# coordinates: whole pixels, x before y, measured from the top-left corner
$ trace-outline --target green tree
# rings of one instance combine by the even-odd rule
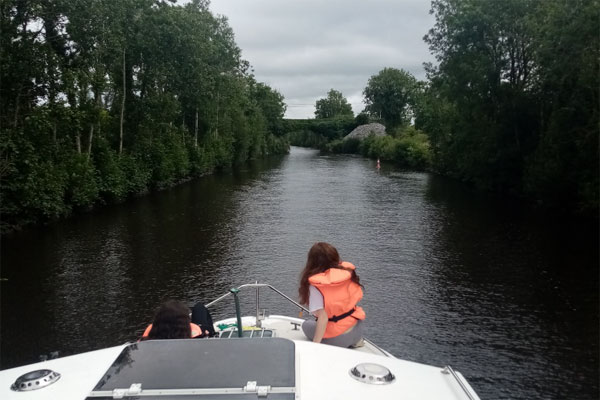
[[[317,119],[333,118],[340,116],[354,116],[351,106],[341,92],[331,89],[328,93],[326,98],[317,100],[315,107],[316,108],[315,115]]]
[[[533,197],[539,202],[563,208],[577,209],[598,216],[600,191],[599,178],[599,114],[600,110],[598,90],[600,86],[599,72],[600,46],[598,1],[573,0],[568,2],[550,1],[540,3],[530,24],[535,33],[533,44],[536,69],[534,73],[535,81],[533,88],[539,101],[536,114],[539,126],[535,149],[525,158],[524,187],[525,193]]]
[[[414,94],[417,83],[416,79],[409,73],[401,69],[389,68],[385,68],[377,74],[372,76],[363,92],[366,105],[365,111],[372,117],[382,119],[388,128],[392,129],[401,125],[410,123],[413,114]]]
[[[476,0],[434,0],[431,6],[437,22],[425,38],[438,62],[438,67],[428,67],[430,81],[418,106],[416,124],[430,135],[435,169],[441,172],[471,182],[483,188],[519,194],[527,194],[540,203],[553,205],[565,209],[585,209],[596,214],[598,210],[598,51],[599,47],[597,3],[582,0],[564,1],[509,0],[500,2],[484,2]]]
[[[251,80],[250,93],[252,98],[262,113],[262,115],[265,119],[270,133],[280,137],[283,133],[282,126],[283,117],[286,110],[286,106],[284,102],[284,98],[278,91],[271,88],[263,83],[257,83]]]

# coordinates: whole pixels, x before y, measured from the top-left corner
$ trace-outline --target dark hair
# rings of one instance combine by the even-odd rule
[[[316,242],[311,248],[308,253],[306,265],[301,273],[299,291],[300,304],[308,304],[309,294],[309,283],[308,279],[313,275],[324,272],[330,268],[334,268],[347,269],[340,266],[341,260],[338,251],[334,246],[324,242]],[[360,280],[354,269],[352,272],[351,280],[360,285]]]
[[[148,335],[147,339],[178,339],[191,337],[191,331],[189,311],[188,307],[184,304],[175,300],[169,300],[160,306],[156,312],[154,319],[152,323],[152,327]]]

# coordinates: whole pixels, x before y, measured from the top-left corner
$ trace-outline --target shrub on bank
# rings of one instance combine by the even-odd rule
[[[144,161],[139,153],[132,153],[134,154],[125,153],[120,156],[119,160],[120,168],[123,170],[124,174],[127,178],[127,193],[132,194],[137,194],[147,192],[152,176],[152,169]]]
[[[127,178],[120,166],[117,153],[113,150],[105,139],[99,138],[96,142],[96,146],[93,159],[94,161],[100,198],[103,202],[118,202],[123,200],[127,194]]]
[[[349,139],[341,139],[335,140],[331,142],[326,145],[326,151],[333,153],[358,154],[361,141],[355,138]]]
[[[358,154],[374,159],[393,162],[404,167],[422,170],[427,169],[431,164],[431,157],[429,140],[427,135],[411,126],[403,127],[391,133],[395,136],[379,136],[371,135],[362,140],[355,138],[334,140],[324,145],[321,150],[333,153]]]
[[[234,161],[234,141],[232,137],[215,138],[208,135],[196,146],[188,140],[185,144],[179,128],[167,132],[142,131],[137,135],[135,143],[119,155],[106,137],[98,135],[93,139],[92,154],[80,153],[73,148],[61,150],[46,136],[39,135],[44,142],[35,142],[19,132],[2,131],[3,141],[0,145],[0,153],[11,156],[11,162],[0,161],[0,170],[2,181],[0,209],[2,216],[0,227],[4,233],[25,224],[54,219],[68,215],[75,209],[90,208],[100,204],[124,201],[128,196],[144,192],[151,188],[161,188],[170,186],[189,178],[199,176],[214,170],[231,166]],[[286,138],[269,135],[257,137],[252,154],[257,157],[268,154],[288,153],[289,145]]]
[[[393,162],[401,166],[414,169],[421,170],[427,169],[431,164],[430,144],[427,135],[417,130],[412,127],[408,127],[396,133],[396,137],[389,136],[379,137],[372,135],[360,142],[356,151],[338,151],[349,153],[359,153],[366,157]],[[341,150],[354,150],[355,143],[342,143],[351,141],[348,140],[332,146],[332,151]]]
[[[33,164],[24,180],[21,193],[22,199],[21,206],[25,209],[32,213],[40,215],[46,218],[56,218],[69,212],[70,208],[65,205],[63,199],[68,180],[66,171],[58,165],[50,161],[43,161],[38,163]]]
[[[378,137],[370,136],[361,143],[360,152],[365,156],[372,158],[377,158],[387,161],[391,161],[401,166],[421,170],[427,169],[430,165],[431,159],[430,148],[428,139],[425,134],[416,131],[413,133],[408,133],[402,134],[395,138],[390,136],[382,137]]]
[[[362,154],[370,158],[377,158],[388,161],[399,161],[396,159],[397,149],[399,144],[398,140],[390,136],[376,137],[371,135],[362,142],[361,151]]]
[[[431,164],[431,156],[429,139],[424,133],[418,133],[414,135],[401,137],[398,140],[398,144],[396,150],[396,155],[395,159],[401,164],[405,166],[421,170],[428,168]]]
[[[313,148],[322,149],[326,146],[328,142],[327,138],[314,132],[313,130],[306,130],[293,131],[288,133],[289,140],[292,145],[304,147],[309,147]]]
[[[269,135],[266,139],[267,139],[265,154],[285,154],[289,152],[289,144],[288,140],[284,137],[277,137],[273,135]]]
[[[92,207],[99,195],[99,191],[94,166],[92,162],[86,154],[74,154],[71,158],[66,161],[67,180],[65,196],[65,203],[70,204],[78,208],[87,208]]]

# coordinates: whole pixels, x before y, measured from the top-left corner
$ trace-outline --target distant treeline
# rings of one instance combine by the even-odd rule
[[[318,148],[324,150],[327,143],[343,137],[359,125],[359,123],[351,114],[350,116],[340,116],[332,118],[320,119],[284,119],[283,124],[283,128],[289,138],[291,144],[297,146]]]
[[[437,60],[437,66],[426,65],[428,81],[418,82],[406,71],[387,68],[372,76],[364,91],[367,115],[384,123],[394,138],[375,139],[363,144],[339,141],[353,126],[349,118],[342,119],[347,123],[318,119],[301,122],[295,120],[290,138],[294,144],[313,146],[333,151],[360,152],[372,157],[391,158],[409,167],[414,163],[405,157],[414,151],[423,155],[418,162],[441,174],[463,180],[483,189],[526,197],[543,206],[597,217],[599,209],[599,110],[600,44],[598,2],[585,0],[516,0],[494,1],[468,0],[432,0],[432,12],[436,19],[435,25],[424,38]]]
[[[281,94],[254,79],[247,61],[243,60],[226,19],[212,15],[205,0],[194,0],[182,6],[154,0],[85,1],[81,0],[8,0],[0,6],[0,135],[1,222],[3,231],[27,223],[64,216],[75,210],[124,199],[133,194],[170,185],[224,167],[269,154],[288,152],[289,145],[282,126],[285,107]]]
[[[360,154],[367,157],[384,161],[390,161],[401,166],[421,170],[429,169],[431,160],[430,147],[428,137],[422,132],[416,130],[413,126],[405,125],[392,129],[387,137],[369,137],[364,140],[352,139],[344,139],[352,130],[359,126],[371,122],[366,114],[360,114],[355,118],[348,116],[338,116],[334,118],[320,119],[285,119],[282,127],[287,130],[291,145],[316,148],[326,152],[337,153]]]

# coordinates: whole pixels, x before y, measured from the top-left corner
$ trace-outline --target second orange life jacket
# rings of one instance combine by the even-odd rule
[[[200,327],[196,324],[192,323],[190,323],[191,333],[191,338],[194,338],[198,337],[202,335],[202,331]],[[152,324],[150,324],[146,329],[143,334],[142,336],[143,338],[148,337],[149,334],[152,328]]]

